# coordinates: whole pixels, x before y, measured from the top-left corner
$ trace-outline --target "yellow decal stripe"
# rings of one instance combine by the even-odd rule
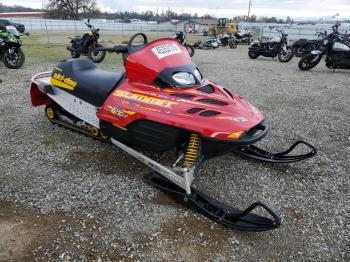
[[[57,80],[57,79],[51,77],[51,84],[55,86],[59,87],[73,91],[74,89],[75,88],[67,84]]]

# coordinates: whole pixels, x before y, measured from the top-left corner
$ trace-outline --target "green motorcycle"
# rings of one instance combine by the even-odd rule
[[[25,56],[22,50],[21,49],[22,41],[16,29],[12,27],[8,27],[0,26],[0,59],[4,64],[7,67],[11,69],[19,69],[24,64],[25,60]]]

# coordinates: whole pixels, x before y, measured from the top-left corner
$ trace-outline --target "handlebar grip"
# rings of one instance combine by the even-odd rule
[[[110,48],[100,47],[95,49],[97,50],[95,51],[103,51],[114,52],[115,51],[114,48]]]
[[[112,48],[117,52],[119,52],[124,53],[128,51],[128,49],[126,45],[117,45]]]
[[[115,46],[110,48],[102,47],[97,48],[96,51],[106,51],[111,52],[122,53],[126,53],[128,50],[127,46],[123,45],[117,45]]]

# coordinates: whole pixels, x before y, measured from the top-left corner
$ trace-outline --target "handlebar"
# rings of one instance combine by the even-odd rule
[[[102,47],[97,48],[96,51],[105,51],[119,53],[127,53],[128,51],[128,49],[126,45],[117,45],[115,46],[110,48]]]

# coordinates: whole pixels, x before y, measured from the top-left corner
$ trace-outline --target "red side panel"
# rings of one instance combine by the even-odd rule
[[[39,106],[47,104],[50,100],[50,98],[45,94],[41,92],[37,84],[33,83],[31,85],[30,91],[31,101],[33,106]]]

